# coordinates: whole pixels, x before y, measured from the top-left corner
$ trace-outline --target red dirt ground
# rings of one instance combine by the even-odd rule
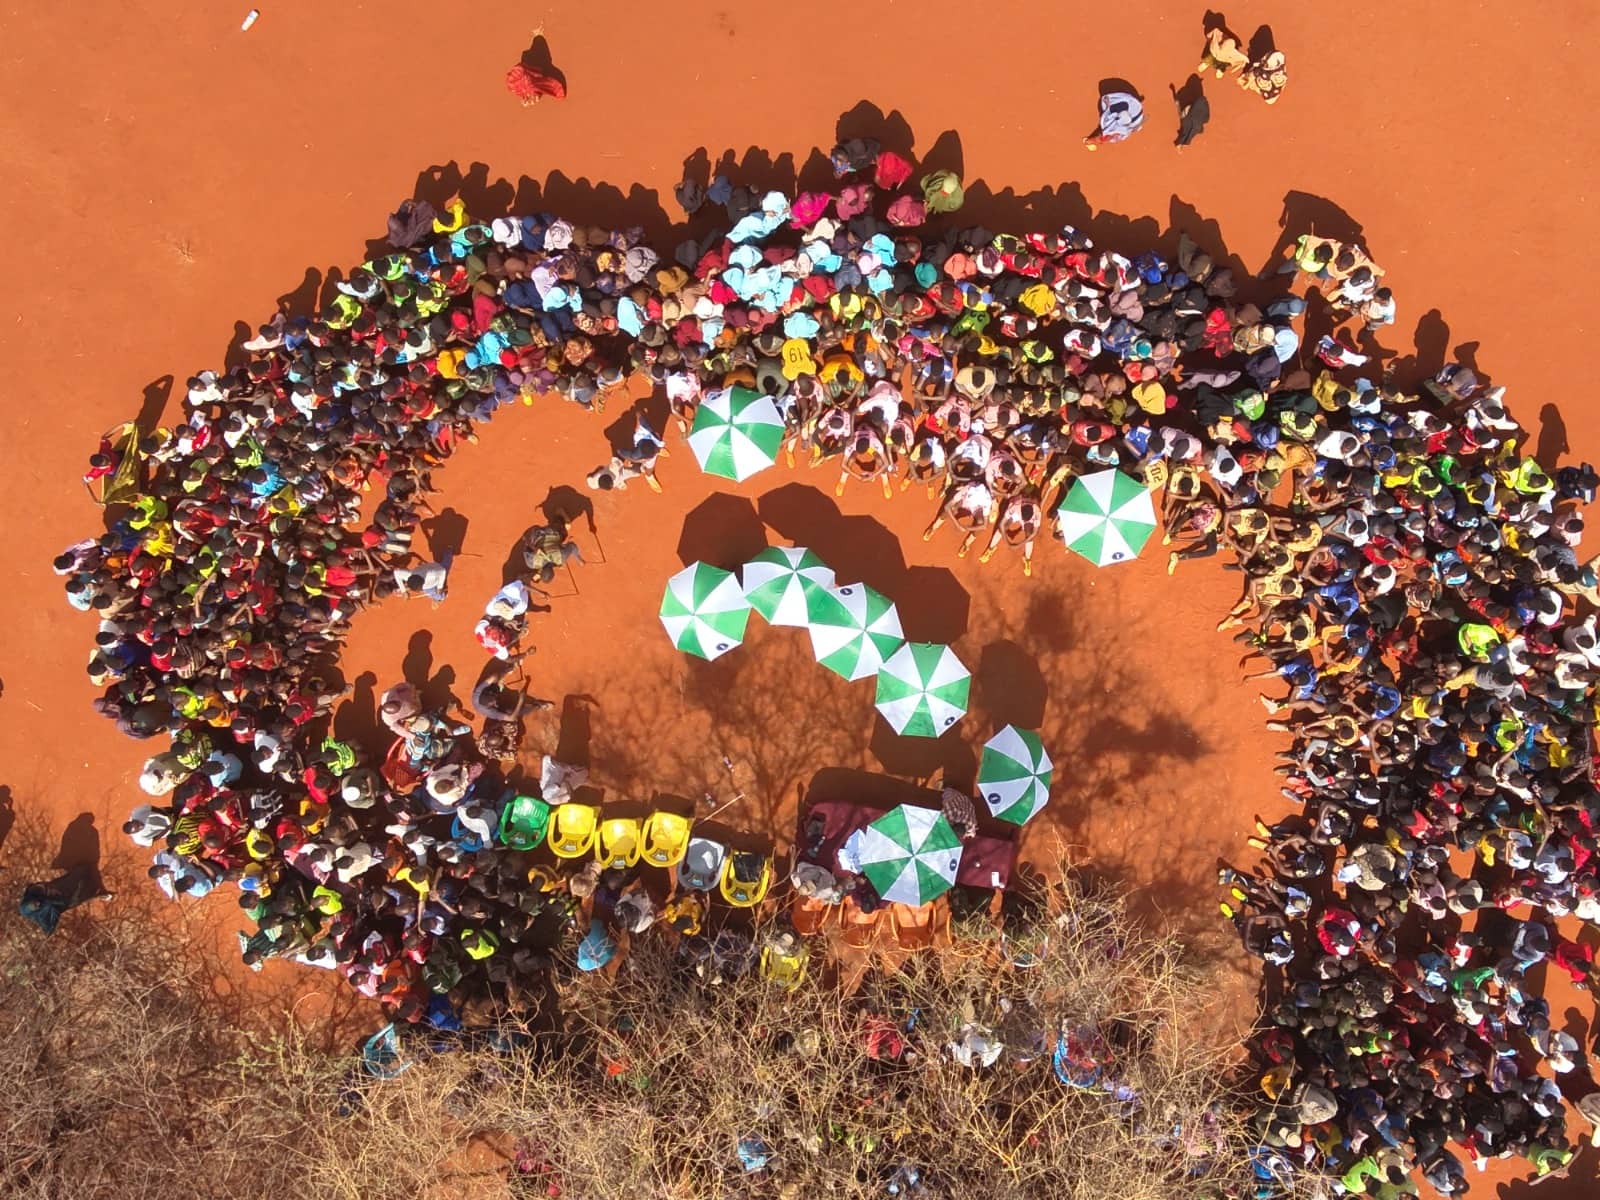
[[[99,523],[76,481],[100,431],[162,401],[164,378],[219,364],[238,320],[263,321],[284,293],[307,294],[306,268],[355,263],[391,208],[431,165],[487,163],[487,178],[532,176],[552,205],[608,223],[630,211],[677,216],[670,192],[690,154],[759,146],[775,160],[832,144],[836,118],[864,99],[903,116],[924,152],[948,129],[967,179],[1026,194],[1048,187],[1041,223],[1079,202],[1131,219],[1118,249],[1175,222],[1260,268],[1280,236],[1279,221],[1337,205],[1359,221],[1403,308],[1393,349],[1425,360],[1465,343],[1546,448],[1600,460],[1600,425],[1571,393],[1572,348],[1589,343],[1600,250],[1585,240],[1595,212],[1600,78],[1590,63],[1600,8],[1559,3],[1255,4],[1227,12],[1241,36],[1267,21],[1288,58],[1291,85],[1274,108],[1209,79],[1213,123],[1192,148],[1174,151],[1167,85],[1183,83],[1198,57],[1203,5],[984,4],[817,3],[785,12],[712,3],[523,6],[497,0],[452,12],[416,2],[269,5],[248,34],[239,9],[154,3],[30,6],[0,17],[7,62],[0,80],[0,218],[12,232],[14,313],[0,327],[9,381],[0,466],[10,500],[0,547],[0,784],[56,830],[88,812],[116,852],[142,752],[89,710],[88,621],[65,606],[49,558]],[[888,503],[857,488],[834,504],[831,473],[769,471],[737,489],[712,484],[677,445],[661,471],[666,490],[599,497],[576,587],[535,624],[534,690],[553,699],[585,694],[597,779],[613,797],[747,793],[728,819],[786,836],[796,789],[826,764],[922,775],[945,754],[957,775],[998,722],[1038,723],[1062,781],[1030,843],[1058,836],[1081,859],[1131,880],[1151,910],[1216,931],[1210,877],[1218,855],[1239,855],[1251,814],[1275,808],[1268,735],[1231,641],[1212,630],[1238,578],[1203,562],[1166,581],[1155,549],[1138,565],[1099,572],[1045,544],[1032,581],[1013,559],[956,561],[953,534],[920,541],[930,505],[916,490]],[[976,677],[972,715],[926,759],[875,737],[870,684],[844,684],[813,665],[803,634],[753,624],[747,646],[710,667],[672,652],[654,616],[663,582],[685,556],[732,560],[764,539],[799,541],[898,600],[909,634],[954,642]],[[469,520],[445,605],[391,603],[358,621],[347,663],[392,683],[419,630],[431,633],[432,666],[453,665],[462,695],[483,660],[469,632],[510,548],[552,486],[581,486],[621,406],[597,420],[555,400],[504,415],[441,476],[442,499]],[[1147,96],[1147,127],[1129,143],[1084,153],[1099,80],[1125,76]],[[502,83],[541,20],[570,98],[522,109]],[[1578,1179],[1539,1189],[1544,1200],[1592,1192]],[[533,732],[553,749],[559,720]]]

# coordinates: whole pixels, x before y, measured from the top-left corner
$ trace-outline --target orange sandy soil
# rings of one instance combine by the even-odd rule
[[[670,189],[696,150],[747,159],[762,183],[832,143],[836,119],[865,99],[996,193],[987,211],[1032,227],[1087,217],[1116,249],[1136,249],[1173,225],[1259,269],[1279,243],[1281,225],[1341,208],[1360,224],[1403,307],[1392,349],[1426,365],[1457,345],[1501,384],[1545,453],[1600,459],[1600,426],[1574,392],[1577,356],[1592,340],[1600,76],[1591,67],[1600,9],[1563,2],[1256,3],[1226,13],[1242,37],[1267,21],[1288,58],[1291,85],[1274,108],[1211,79],[1212,125],[1194,146],[1175,152],[1168,85],[1185,81],[1201,48],[1202,4],[816,3],[792,9],[710,3],[521,5],[494,0],[449,12],[432,3],[267,4],[250,33],[237,27],[248,6],[97,3],[11,7],[0,20],[1,221],[10,232],[12,313],[0,325],[6,397],[0,467],[9,500],[0,547],[0,777],[22,815],[101,830],[115,854],[143,752],[93,715],[84,674],[91,624],[64,604],[49,558],[100,522],[76,480],[99,432],[137,413],[176,415],[166,386],[222,359],[240,321],[264,321],[281,295],[303,305],[321,282],[306,269],[354,264],[398,199],[471,172],[579,218],[662,227],[679,216]],[[797,790],[828,765],[921,776],[937,765],[970,775],[978,746],[1003,721],[1038,725],[1059,767],[1053,806],[1027,833],[1024,857],[1062,842],[1078,860],[1129,880],[1148,910],[1225,947],[1210,880],[1218,855],[1241,857],[1250,816],[1279,808],[1255,689],[1239,680],[1236,643],[1212,631],[1238,580],[1210,560],[1166,581],[1156,547],[1139,564],[1100,572],[1044,543],[1031,581],[1013,558],[955,560],[953,534],[920,541],[931,506],[917,489],[887,502],[856,487],[835,504],[832,471],[769,471],[736,490],[705,478],[675,438],[658,496],[640,486],[595,500],[594,532],[579,524],[586,565],[533,628],[535,693],[593,698],[532,722],[536,748],[582,742],[584,709],[596,779],[612,798],[746,794],[728,820],[787,839]],[[802,633],[753,624],[747,646],[710,667],[674,653],[654,618],[663,580],[689,557],[733,562],[766,540],[800,542],[897,600],[909,635],[953,642],[975,674],[972,713],[952,736],[921,749],[881,735],[867,683],[848,685],[813,665]],[[348,672],[374,671],[378,691],[411,669],[452,667],[463,697],[483,660],[469,633],[513,543],[553,486],[581,487],[623,406],[594,419],[555,399],[503,415],[440,476],[440,499],[468,521],[446,604],[390,603],[356,622]],[[1129,143],[1084,153],[1102,77],[1126,77],[1147,96],[1147,127]],[[541,21],[570,98],[521,109],[502,84]],[[1592,1194],[1596,1156],[1587,1151],[1572,1179],[1539,1189],[1544,1199]]]

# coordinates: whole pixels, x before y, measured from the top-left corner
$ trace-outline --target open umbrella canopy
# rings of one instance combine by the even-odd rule
[[[751,608],[732,573],[697,561],[670,578],[663,595],[660,618],[675,646],[682,651],[712,661],[742,643]]]
[[[953,887],[961,854],[961,841],[940,810],[901,804],[864,828],[858,851],[860,869],[883,900],[919,906],[930,902]]]
[[[814,653],[819,663],[848,680],[859,680],[877,674],[886,661],[906,644],[896,606],[886,597],[864,584],[851,584],[829,590],[816,602],[809,632]]]
[[[772,625],[808,627],[818,610],[819,605],[835,582],[834,572],[809,550],[801,547],[768,547],[743,565],[740,572],[744,595],[753,609]]]
[[[937,737],[966,714],[970,685],[970,673],[948,646],[925,643],[906,643],[885,662],[877,677],[876,707],[895,732],[904,736]]]
[[[1137,556],[1157,525],[1150,492],[1138,481],[1121,471],[1109,469],[1078,478],[1069,489],[1058,510],[1060,528],[1067,548],[1098,566],[1130,560]]]
[[[1053,765],[1037,733],[1007,725],[985,744],[977,777],[978,788],[993,817],[1021,826],[1043,808],[1047,801],[1053,773]]]
[[[782,417],[770,398],[750,388],[738,385],[706,393],[698,408],[687,441],[705,473],[740,481],[774,464],[784,433]]]

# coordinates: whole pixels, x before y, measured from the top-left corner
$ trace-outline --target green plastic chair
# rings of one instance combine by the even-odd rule
[[[551,814],[551,806],[540,798],[526,795],[515,795],[506,805],[502,813],[498,829],[499,840],[508,847],[517,850],[529,850],[540,844],[545,838]]]

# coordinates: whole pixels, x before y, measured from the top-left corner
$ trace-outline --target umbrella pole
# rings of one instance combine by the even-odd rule
[[[559,598],[569,598],[580,594],[574,573],[571,568],[570,563],[564,563],[573,590],[568,593],[553,593],[540,589],[544,600]]]

